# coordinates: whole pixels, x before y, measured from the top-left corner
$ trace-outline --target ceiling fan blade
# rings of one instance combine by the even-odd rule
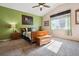
[[[50,8],[50,6],[46,5],[42,5],[45,7]]]
[[[42,8],[40,8],[40,11],[42,11]]]
[[[46,3],[37,3],[40,5],[44,5]]]
[[[38,6],[34,6],[31,8],[39,7],[41,5],[36,5]]]

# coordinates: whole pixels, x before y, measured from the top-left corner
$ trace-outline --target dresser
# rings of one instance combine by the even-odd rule
[[[21,34],[17,32],[13,32],[12,34],[11,32],[11,39],[13,40],[20,39],[21,38]]]

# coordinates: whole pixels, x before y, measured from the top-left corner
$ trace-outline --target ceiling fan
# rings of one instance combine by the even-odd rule
[[[39,7],[40,7],[40,10],[41,12],[43,7],[49,8],[51,6],[49,6],[44,3],[38,3],[38,5],[32,7],[32,8]]]

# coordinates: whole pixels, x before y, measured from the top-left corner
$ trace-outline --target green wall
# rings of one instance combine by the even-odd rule
[[[34,17],[33,18],[33,23],[32,27],[33,25],[35,28],[36,29],[40,28],[38,27],[41,26],[42,22],[40,21],[42,21],[42,17],[40,16],[33,15],[29,13],[19,11],[8,8],[0,6],[0,41],[2,39],[6,39],[10,37],[10,35],[12,32],[12,28],[11,28],[7,26],[13,23],[17,24],[16,25],[16,29],[19,30],[21,29],[19,28],[26,27],[31,27],[31,26],[31,25],[22,25],[22,15],[26,15]]]

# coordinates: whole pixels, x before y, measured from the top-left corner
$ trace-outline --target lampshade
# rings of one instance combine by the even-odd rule
[[[14,23],[13,25],[12,23],[11,28],[15,28],[16,27]]]
[[[11,29],[12,27],[14,33],[16,30],[16,24],[12,23],[14,24],[11,24]]]

